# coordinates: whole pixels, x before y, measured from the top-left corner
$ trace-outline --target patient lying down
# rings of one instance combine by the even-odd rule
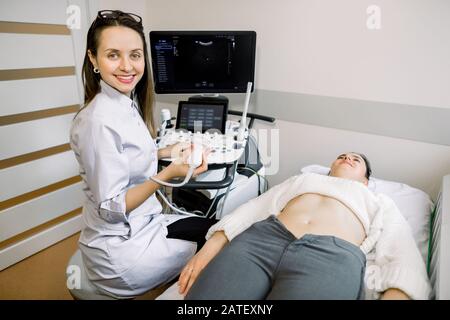
[[[187,299],[365,299],[365,289],[371,289],[374,298],[391,299],[428,299],[430,287],[424,264],[408,224],[391,199],[382,194],[375,195],[367,187],[371,171],[370,164],[364,155],[355,153],[341,154],[333,163],[328,176],[310,173],[295,176],[272,188],[267,192],[243,205],[211,227],[207,235],[208,240],[201,250],[190,260],[181,273],[179,281],[179,291]],[[365,278],[366,260],[370,257],[373,261],[371,276]]]

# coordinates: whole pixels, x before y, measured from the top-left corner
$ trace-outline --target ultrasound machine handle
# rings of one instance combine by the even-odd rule
[[[238,161],[234,161],[236,162],[230,164],[224,165],[220,165],[220,168],[223,168],[225,166],[226,173],[224,178],[220,181],[199,181],[191,180],[182,186],[183,189],[221,189],[226,188],[232,184],[238,163]],[[212,166],[208,166],[208,168],[215,166],[213,164]],[[172,183],[176,181],[168,181]]]
[[[248,128],[251,129],[253,125],[255,119],[258,120],[260,120],[272,123],[275,122],[275,118],[257,114],[253,113],[247,113],[247,117],[251,119],[250,120]],[[229,109],[227,113],[231,115],[242,116],[243,112],[239,111],[231,110]]]

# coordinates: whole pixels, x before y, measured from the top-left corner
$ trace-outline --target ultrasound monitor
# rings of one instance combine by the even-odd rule
[[[159,94],[178,93],[245,93],[248,81],[254,83],[256,40],[256,32],[252,31],[150,31],[150,43],[155,92]]]

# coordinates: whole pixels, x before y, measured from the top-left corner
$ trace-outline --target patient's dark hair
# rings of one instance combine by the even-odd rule
[[[372,173],[372,171],[370,163],[366,156],[364,154],[355,152],[353,152],[351,153],[358,154],[363,159],[365,163],[366,169],[365,177],[368,179],[369,179]]]

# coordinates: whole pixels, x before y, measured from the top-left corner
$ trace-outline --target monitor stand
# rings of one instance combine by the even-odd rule
[[[209,95],[201,94],[202,95],[197,95],[189,97],[188,100],[188,101],[193,102],[208,103],[206,102],[218,102],[225,103],[227,108],[228,108],[228,105],[229,101],[228,97],[222,95],[216,94]]]

